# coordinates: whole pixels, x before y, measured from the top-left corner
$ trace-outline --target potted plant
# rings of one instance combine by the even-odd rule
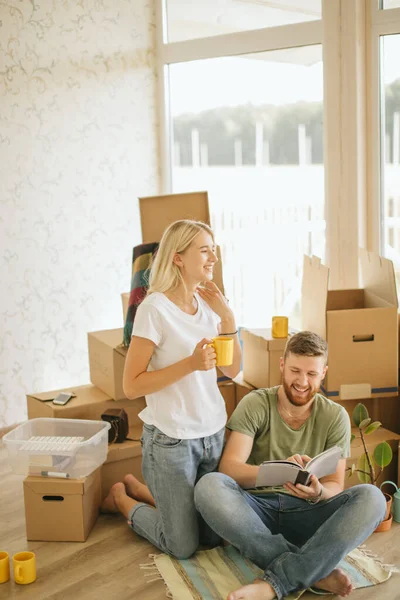
[[[393,456],[392,448],[386,441],[380,442],[374,449],[372,453],[368,450],[366,445],[365,436],[369,435],[381,427],[381,423],[378,421],[371,422],[367,408],[362,403],[358,403],[352,414],[352,421],[359,431],[359,435],[365,452],[359,457],[358,462],[347,469],[349,478],[356,472],[360,483],[369,483],[379,487],[379,480],[385,467],[391,463]],[[387,508],[385,518],[375,531],[385,531],[391,528],[392,521],[391,508],[392,498],[389,494],[384,493],[387,504]],[[351,439],[351,443],[357,436],[352,434]]]

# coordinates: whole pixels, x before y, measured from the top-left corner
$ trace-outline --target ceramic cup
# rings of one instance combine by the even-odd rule
[[[8,581],[10,578],[10,569],[9,556],[7,552],[5,551],[0,551],[0,583],[4,583]]]
[[[217,360],[216,365],[220,367],[223,366],[228,366],[232,364],[233,360],[234,339],[232,337],[222,336],[218,336],[213,339],[212,344],[207,345],[214,348],[217,356]]]
[[[272,316],[272,338],[288,338],[288,317],[284,316]]]
[[[36,558],[34,553],[29,551],[24,551],[18,553],[13,556],[13,563],[14,579],[16,583],[21,584],[30,584],[36,580]]]

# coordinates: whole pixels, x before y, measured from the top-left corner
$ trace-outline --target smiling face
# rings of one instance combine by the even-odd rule
[[[186,283],[197,285],[199,283],[205,281],[211,281],[213,278],[213,272],[214,266],[218,259],[216,255],[216,248],[215,243],[211,235],[203,229],[194,239],[184,252],[176,253],[174,257],[174,262],[178,265],[181,270],[182,275]]]
[[[290,403],[295,406],[303,406],[310,402],[318,391],[327,371],[327,366],[325,366],[325,358],[322,356],[306,356],[294,354],[289,352],[285,361],[282,357],[280,360],[280,367],[282,375],[282,385],[286,396]]]

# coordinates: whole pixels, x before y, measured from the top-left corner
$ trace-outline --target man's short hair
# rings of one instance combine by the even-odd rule
[[[284,352],[284,359],[285,361],[289,353],[301,356],[319,357],[320,356],[324,357],[325,366],[328,358],[328,347],[327,342],[318,335],[309,331],[301,331],[290,337],[286,344]]]

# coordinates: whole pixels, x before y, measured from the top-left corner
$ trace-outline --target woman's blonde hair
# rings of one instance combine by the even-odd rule
[[[171,224],[165,231],[163,235],[155,257],[152,263],[149,279],[148,295],[155,292],[164,292],[175,289],[179,284],[184,283],[180,269],[173,261],[174,255],[185,251],[201,231],[205,231],[211,236],[214,242],[214,235],[210,227],[206,224],[202,222],[189,220],[180,220]]]

